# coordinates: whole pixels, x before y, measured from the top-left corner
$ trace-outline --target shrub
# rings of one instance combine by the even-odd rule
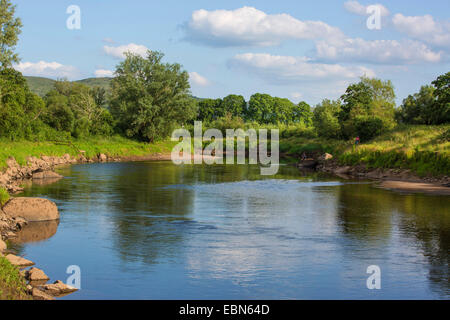
[[[354,119],[354,121],[356,132],[360,136],[361,141],[365,142],[370,140],[378,136],[382,133],[384,127],[383,120],[378,117],[368,116],[359,116]]]

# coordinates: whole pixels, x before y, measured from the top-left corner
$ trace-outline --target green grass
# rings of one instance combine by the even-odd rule
[[[5,189],[2,187],[0,187],[0,208],[3,207],[10,198],[10,196],[6,189]]]
[[[435,176],[450,174],[450,142],[447,138],[447,133],[450,128],[450,124],[441,126],[402,126],[377,138],[370,142],[362,145],[355,149],[350,147],[343,151],[339,157],[339,161],[343,164],[352,165],[363,163],[367,164],[370,168],[392,168],[409,169],[422,176],[430,175]]]
[[[304,152],[327,152],[333,154],[342,165],[350,165],[365,164],[370,168],[390,168],[409,169],[421,176],[433,175],[432,176],[448,175],[450,171],[450,141],[449,137],[450,125],[440,126],[400,126],[391,131],[386,133],[371,141],[355,148],[352,141],[329,140],[321,138],[290,137],[280,139],[280,151],[285,154],[298,156]]]
[[[89,158],[95,158],[100,152],[112,157],[129,156],[143,156],[161,153],[162,154],[170,153],[173,147],[178,142],[166,141],[162,141],[151,144],[136,141],[117,136],[111,137],[91,137],[86,139],[73,141],[73,146],[51,142],[14,141],[4,140],[0,140],[0,169],[6,168],[6,160],[12,155],[20,165],[26,165],[26,159],[30,156],[39,157],[43,155],[50,156],[62,156],[67,153],[73,156],[79,156],[78,150],[86,151],[85,156]]]
[[[31,300],[30,296],[26,294],[26,287],[25,280],[21,277],[17,268],[10,264],[7,259],[0,255],[0,300]]]

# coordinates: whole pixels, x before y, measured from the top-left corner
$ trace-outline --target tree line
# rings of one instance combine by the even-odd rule
[[[324,138],[345,139],[360,136],[361,140],[369,140],[401,123],[430,125],[450,123],[450,72],[439,77],[429,85],[423,86],[418,93],[408,96],[398,109],[395,105],[395,92],[392,82],[362,77],[359,82],[350,85],[340,98],[333,101],[326,99],[312,109],[305,101],[295,104],[288,99],[275,97],[262,93],[253,94],[247,102],[243,96],[231,94],[222,99],[194,99],[191,94],[188,73],[177,63],[163,63],[163,53],[148,51],[146,58],[127,52],[125,60],[118,64],[109,92],[99,87],[91,88],[83,84],[63,80],[55,82],[54,88],[42,98],[31,92],[23,75],[11,67],[20,60],[14,51],[22,25],[20,19],[15,17],[15,7],[7,0],[0,0],[0,137],[16,140],[21,139],[54,140],[120,134],[133,139],[151,142],[168,137],[175,128],[182,126],[191,126],[194,120],[204,121],[207,125],[223,128],[235,128],[253,125],[264,126],[291,126],[300,130],[307,129]]]

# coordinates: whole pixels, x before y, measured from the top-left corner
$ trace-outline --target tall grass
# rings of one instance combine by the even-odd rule
[[[394,168],[409,169],[422,176],[429,175],[446,175],[450,174],[450,142],[446,135],[450,128],[449,124],[441,126],[401,126],[381,136],[366,144],[361,145],[357,148],[346,148],[339,156],[339,160],[341,164],[352,165],[363,163],[372,168]]]
[[[26,294],[26,285],[24,279],[20,275],[18,269],[12,265],[10,263],[6,258],[0,255],[0,300],[31,300],[30,296]]]
[[[0,187],[0,208],[3,207],[10,198],[10,196],[6,189],[5,189],[2,187]]]

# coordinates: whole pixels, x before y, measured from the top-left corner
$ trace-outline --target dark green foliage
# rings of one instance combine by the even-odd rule
[[[384,81],[377,79],[371,79],[362,77],[360,82],[349,86],[345,93],[341,98],[342,104],[338,119],[341,127],[341,135],[347,139],[352,138],[361,133],[357,126],[357,119],[361,117],[376,117],[382,120],[383,124],[383,129],[390,129],[394,127],[395,123],[395,93],[391,81]],[[364,134],[364,136],[371,136],[371,134]]]
[[[332,138],[336,139],[340,138],[341,134],[341,128],[339,122],[338,117],[341,111],[341,105],[339,101],[332,101],[325,99],[321,104],[317,105],[314,111],[313,118],[313,122],[319,136],[328,138]]]
[[[190,93],[189,77],[187,72],[181,70],[180,64],[162,64],[163,53],[149,51],[146,59],[138,55],[128,54],[126,60],[119,64],[116,71],[116,76],[112,83],[112,90],[111,111],[117,122],[117,128],[127,136],[142,140],[151,141],[168,137],[176,126],[183,125],[195,117],[196,113],[197,102],[191,98]]]
[[[86,137],[92,135],[110,135],[112,132],[113,121],[112,117],[107,109],[102,106],[106,104],[105,91],[101,88],[90,88],[80,83],[74,83],[66,81],[58,81],[54,83],[54,88],[45,96],[46,110],[43,117],[45,123],[59,131],[67,132],[77,138]]]
[[[239,95],[235,95],[231,94],[233,95],[229,95],[223,99],[220,105],[220,109],[222,109],[223,115],[228,114],[226,113],[231,114],[231,116],[237,117],[241,117],[245,114],[246,110],[246,102],[243,96]]]
[[[366,142],[380,135],[383,131],[384,126],[383,121],[381,118],[374,116],[357,116],[354,120],[355,127],[356,133],[360,138],[362,142]]]
[[[313,113],[311,109],[310,105],[303,101],[298,104],[293,106],[291,119],[293,123],[297,123],[302,122],[308,127],[313,125]]]
[[[198,113],[197,120],[209,123],[216,120],[225,115],[225,111],[221,108],[222,100],[220,99],[204,99],[199,101],[198,102]]]
[[[397,117],[399,121],[409,124],[430,124],[434,123],[433,106],[435,103],[435,98],[434,94],[435,90],[433,86],[422,86],[420,92],[413,95],[410,95],[404,100]]]
[[[44,109],[44,104],[41,98],[32,93],[27,86],[25,78],[18,72],[13,69],[2,69],[0,72],[0,137],[5,137],[14,140],[25,138],[31,138],[39,129],[43,125],[40,118]]]
[[[450,123],[450,71],[444,75],[440,76],[434,81],[432,83],[436,89],[435,92],[436,101],[434,105],[434,112],[433,123],[436,124]]]
[[[8,0],[0,0],[0,68],[3,69],[10,68],[13,63],[18,63],[19,59],[18,55],[14,51],[15,47],[18,41],[18,37],[21,31],[22,24],[20,18],[16,18],[15,15],[16,6],[12,5],[12,3]]]
[[[398,121],[407,124],[417,124],[436,125],[450,123],[450,72],[444,75],[440,76],[432,83],[433,87],[429,85],[421,87],[420,92],[413,95],[409,95],[404,101],[396,116]]]

